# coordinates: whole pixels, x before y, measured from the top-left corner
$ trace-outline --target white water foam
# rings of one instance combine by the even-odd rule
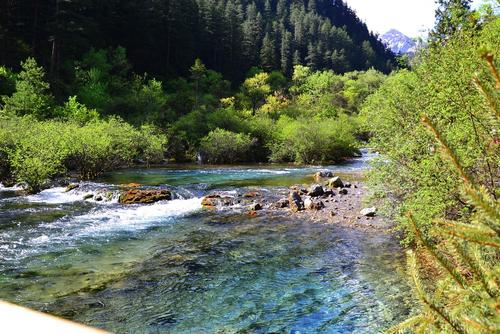
[[[187,216],[202,209],[201,204],[201,198],[194,198],[184,200],[178,199],[165,202],[160,202],[150,205],[132,205],[128,206],[120,205],[98,207],[86,214],[72,217],[66,217],[50,223],[43,223],[30,230],[29,237],[20,229],[14,229],[0,234],[0,260],[8,260],[21,259],[42,252],[58,249],[62,249],[74,247],[77,241],[88,237],[93,238],[107,238],[123,231],[139,231],[155,225],[162,225],[180,217]]]
[[[176,218],[188,215],[201,209],[201,198],[192,198],[190,199],[179,199],[166,202],[159,202],[151,205],[116,208],[101,210],[73,218],[71,223],[82,224],[86,226],[79,234],[82,235],[94,235],[111,231],[138,230],[146,228],[153,224],[163,220]]]
[[[11,187],[7,187],[0,183],[0,192],[3,191],[20,191],[24,189],[21,185],[15,185]]]
[[[62,187],[55,187],[57,188],[52,188],[44,190],[39,193],[34,195],[26,196],[25,199],[31,202],[40,203],[56,204],[69,203],[82,200],[82,194],[74,192],[66,192],[66,188]]]

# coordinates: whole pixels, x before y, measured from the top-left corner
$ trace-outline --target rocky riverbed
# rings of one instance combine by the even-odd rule
[[[380,332],[407,317],[413,305],[404,273],[404,255],[395,238],[386,231],[385,221],[370,209],[362,216],[361,211],[375,205],[363,202],[367,191],[361,177],[367,156],[342,165],[325,167],[297,166],[182,166],[154,169],[135,169],[115,172],[98,181],[59,185],[35,195],[22,194],[21,188],[0,188],[0,299],[9,301],[118,333],[373,333]],[[314,174],[323,169],[328,172],[316,178]]]
[[[256,190],[244,193],[230,194],[219,192],[215,192],[206,196],[202,200],[202,205],[205,209],[214,210],[225,210],[233,208],[247,211],[248,215],[252,216],[281,213],[286,213],[301,219],[306,219],[314,222],[332,224],[339,224],[356,228],[385,230],[393,226],[386,220],[379,216],[376,207],[367,204],[368,188],[364,182],[358,181],[348,182],[330,172],[318,172],[314,177],[314,183],[294,185],[287,189],[285,188],[277,189],[273,192]],[[331,178],[317,177],[323,173]]]

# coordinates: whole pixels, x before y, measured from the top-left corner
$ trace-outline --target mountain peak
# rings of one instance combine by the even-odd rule
[[[392,29],[387,32],[381,36],[381,39],[386,46],[391,49],[394,54],[410,54],[414,53],[417,45],[415,41],[406,35],[396,29]]]

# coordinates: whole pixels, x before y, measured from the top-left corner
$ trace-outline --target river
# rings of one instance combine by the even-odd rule
[[[216,211],[201,209],[201,197],[215,190],[230,195],[255,190],[273,192],[297,183],[312,183],[311,175],[318,167],[256,165],[223,167],[179,166],[164,168],[122,170],[111,173],[96,182],[82,183],[78,189],[65,193],[63,188],[51,188],[36,195],[20,196],[16,189],[0,187],[0,298],[117,333],[377,333],[406,318],[410,312],[412,300],[406,280],[404,254],[394,237],[384,232],[365,231],[332,224],[320,224],[286,213],[262,214],[251,218],[242,207]],[[175,195],[175,200],[149,205],[122,206],[116,200],[119,184],[136,182],[149,187],[171,189]],[[325,167],[347,175],[355,175],[366,168],[370,154],[342,165]],[[82,200],[85,193],[99,191],[110,196],[108,201]]]

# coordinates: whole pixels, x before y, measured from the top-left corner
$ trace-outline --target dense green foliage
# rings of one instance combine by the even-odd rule
[[[17,117],[3,118],[0,124],[0,154],[3,158],[1,168],[10,173],[4,173],[3,178],[15,177],[15,181],[26,183],[30,192],[36,192],[43,188],[51,178],[68,172],[75,173],[80,179],[92,179],[111,169],[128,165],[135,159],[146,159],[150,162],[159,162],[163,157],[164,138],[156,134],[148,127],[137,129],[114,117],[107,120],[94,120],[84,125],[71,121],[58,121],[52,120],[38,121],[29,116],[21,118]]]
[[[405,222],[404,213],[410,210],[414,211],[416,219],[423,222],[430,222],[432,218],[439,217],[466,219],[470,214],[470,207],[460,199],[460,180],[456,178],[448,166],[441,161],[433,140],[419,124],[421,114],[426,113],[436,124],[445,139],[457,153],[463,167],[479,182],[487,186],[490,192],[494,193],[498,183],[498,174],[499,149],[495,125],[491,122],[483,96],[475,87],[472,78],[477,74],[483,79],[489,72],[478,60],[478,51],[485,47],[490,47],[497,55],[500,38],[500,22],[495,20],[484,27],[480,33],[465,31],[442,47],[432,48],[421,55],[420,62],[412,72],[401,71],[390,76],[376,93],[369,97],[362,112],[373,135],[372,145],[383,154],[388,161],[379,164],[373,173],[372,179],[389,200],[400,203],[395,213],[401,217],[402,226],[410,232],[407,236],[412,237],[411,229]]]
[[[36,1],[0,1],[0,64],[14,67],[29,56],[33,56],[47,68],[52,83],[58,94],[74,75],[72,63],[92,47],[100,49],[113,49],[120,45],[127,49],[135,71],[139,73],[146,72],[162,79],[188,75],[190,67],[196,58],[200,58],[208,67],[217,71],[234,82],[242,81],[251,66],[259,66],[267,71],[278,70],[290,75],[293,65],[300,64],[316,69],[333,68],[338,74],[353,70],[365,70],[372,67],[384,72],[390,71],[395,63],[394,57],[347,5],[343,1],[317,0],[150,0],[143,1],[123,0],[106,1],[92,0],[57,1],[53,0]]]
[[[113,116],[103,120],[97,110],[89,108],[78,101],[76,96],[69,97],[63,105],[57,107],[50,92],[49,84],[44,81],[44,71],[31,57],[22,64],[22,70],[15,78],[15,89],[11,96],[3,96],[3,108],[0,112],[0,180],[26,183],[29,192],[37,192],[54,177],[68,173],[74,173],[82,179],[93,179],[108,170],[128,165],[135,159],[144,159],[146,163],[162,161],[166,136],[160,134],[151,126],[146,125],[136,128]]]
[[[499,123],[500,80],[497,70],[500,53],[500,19],[488,17],[479,25],[470,26],[462,22],[469,17],[464,16],[461,21],[450,20],[453,27],[444,25],[446,33],[435,35],[436,41],[429,49],[423,50],[414,63],[412,71],[403,70],[389,76],[377,92],[368,97],[362,108],[361,116],[372,135],[371,144],[384,155],[370,174],[370,181],[376,193],[385,199],[387,210],[398,219],[406,240],[416,246],[416,251],[409,254],[409,271],[416,295],[421,301],[422,309],[420,314],[393,328],[391,333],[498,333],[498,295],[499,201],[500,168]]]
[[[49,179],[72,171],[84,179],[94,178],[106,170],[128,165],[132,160],[159,161],[165,158],[178,162],[193,161],[199,158],[208,163],[257,162],[265,161],[306,163],[320,163],[341,160],[356,154],[359,129],[357,119],[358,109],[364,99],[375,91],[385,80],[385,75],[372,69],[365,72],[350,72],[343,75],[335,74],[332,70],[314,71],[308,67],[296,65],[290,81],[279,71],[265,72],[259,68],[252,68],[248,77],[236,91],[230,89],[230,83],[219,73],[209,69],[198,59],[191,68],[189,78],[180,78],[163,83],[146,75],[137,75],[132,72],[124,48],[112,50],[91,50],[76,62],[75,77],[68,87],[71,95],[60,102],[55,99],[46,80],[44,71],[31,57],[23,63],[20,73],[15,73],[3,68],[2,79],[11,86],[2,98],[3,131],[1,155],[6,158],[1,167],[1,180],[12,179],[27,183],[32,191],[38,191]],[[10,134],[27,132],[22,137]]]
[[[240,161],[247,161],[252,144],[252,139],[247,135],[239,133],[236,133],[217,128],[211,132],[201,140],[200,151],[202,161],[205,160],[210,163],[232,163]]]

